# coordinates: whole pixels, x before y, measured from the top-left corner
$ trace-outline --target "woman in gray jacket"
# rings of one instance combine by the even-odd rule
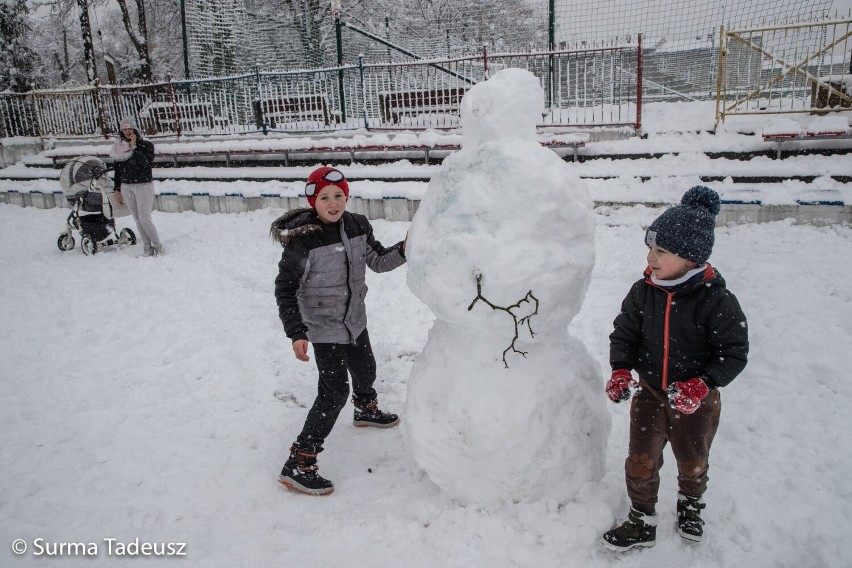
[[[302,361],[309,361],[307,350],[309,342],[313,344],[319,376],[318,394],[307,416],[303,429],[290,449],[290,455],[279,477],[279,482],[288,488],[315,495],[330,494],[334,485],[317,473],[317,457],[349,395],[349,374],[352,378],[354,426],[393,427],[399,423],[399,416],[378,410],[375,391],[376,365],[367,330],[365,299],[367,288],[365,282],[366,266],[376,272],[390,271],[405,263],[405,240],[387,249],[374,238],[372,227],[366,217],[345,211],[349,193],[348,183],[341,172],[328,166],[314,171],[307,180],[306,193],[311,209],[292,210],[272,223],[271,234],[284,247],[275,284],[275,295],[286,334],[292,340],[295,357]]]

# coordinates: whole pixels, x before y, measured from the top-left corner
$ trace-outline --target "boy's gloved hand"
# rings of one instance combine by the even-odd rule
[[[667,389],[667,393],[671,406],[678,411],[684,414],[693,414],[700,406],[702,401],[709,393],[709,388],[701,378],[693,378],[686,381],[672,383]]]
[[[638,382],[633,378],[629,370],[623,369],[618,369],[613,371],[611,377],[606,385],[606,393],[609,399],[616,403],[622,402],[630,399],[632,395],[631,388],[638,386]]]

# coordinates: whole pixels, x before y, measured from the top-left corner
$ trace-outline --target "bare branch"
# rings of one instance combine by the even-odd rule
[[[509,368],[506,358],[506,355],[510,350],[526,358],[527,352],[521,351],[516,348],[515,343],[519,336],[519,326],[526,324],[531,336],[535,336],[530,324],[531,318],[538,313],[539,305],[539,301],[533,294],[531,290],[520,300],[515,304],[505,307],[497,306],[482,296],[481,289],[482,274],[475,270],[474,274],[476,281],[477,291],[477,295],[468,308],[468,311],[472,310],[477,301],[481,300],[494,310],[505,311],[512,317],[514,324],[514,335],[510,345],[503,352],[503,360],[505,368]],[[519,308],[524,304],[529,304],[534,301],[535,308],[533,312],[520,318],[512,311]]]

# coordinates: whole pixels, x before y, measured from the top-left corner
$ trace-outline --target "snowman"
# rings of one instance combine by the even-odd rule
[[[605,447],[611,424],[602,393],[601,370],[580,340],[568,334],[568,324],[581,308],[595,259],[592,203],[584,186],[564,161],[536,141],[536,126],[544,107],[544,95],[536,76],[522,69],[505,69],[467,91],[461,105],[462,149],[446,159],[433,177],[409,230],[407,283],[414,294],[430,308],[436,318],[423,351],[412,368],[406,400],[406,430],[416,462],[446,494],[464,504],[491,506],[506,502],[529,502],[545,499],[567,500],[578,493],[582,486],[603,476]]]

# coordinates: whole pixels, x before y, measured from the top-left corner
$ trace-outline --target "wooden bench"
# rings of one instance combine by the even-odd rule
[[[847,130],[829,131],[816,131],[780,133],[763,134],[763,139],[768,142],[774,142],[777,144],[776,159],[781,159],[782,153],[782,145],[786,142],[821,140],[837,140],[852,139],[852,128]]]
[[[382,121],[386,123],[398,124],[401,116],[424,114],[459,114],[461,101],[467,89],[462,87],[447,87],[434,89],[379,93],[379,104]]]
[[[329,107],[327,96],[322,94],[303,95],[254,100],[253,103],[257,128],[261,129],[265,118],[267,127],[274,128],[281,123],[308,121],[315,121],[322,122],[326,125],[331,125],[332,117]]]
[[[213,129],[214,123],[222,121],[214,116],[212,104],[208,102],[191,102],[187,103],[175,102],[153,102],[142,108],[139,114],[139,119],[147,133],[152,133],[168,131],[177,132],[179,121],[181,131],[200,129]]]

